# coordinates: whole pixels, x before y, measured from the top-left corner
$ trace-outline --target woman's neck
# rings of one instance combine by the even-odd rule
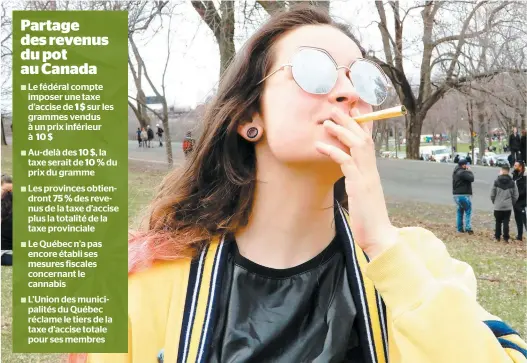
[[[234,235],[241,255],[250,260],[263,266],[280,269],[296,266],[309,260],[324,250],[335,236],[333,180],[321,177],[322,173],[316,173],[306,170],[286,168],[274,169],[272,172],[258,174],[254,202],[248,224]]]

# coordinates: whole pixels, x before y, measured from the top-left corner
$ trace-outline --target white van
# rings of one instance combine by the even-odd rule
[[[436,162],[440,162],[444,159],[446,159],[446,162],[450,162],[451,158],[451,151],[449,146],[443,146],[437,145],[435,146],[423,146],[419,148],[420,157],[421,155],[427,161],[433,158]]]

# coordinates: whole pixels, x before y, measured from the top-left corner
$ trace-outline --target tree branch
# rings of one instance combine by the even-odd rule
[[[152,112],[156,116],[161,120],[163,119],[163,116],[156,111],[149,107],[146,103],[142,102],[131,96],[129,96],[127,97],[135,101],[143,107],[144,107]],[[130,105],[130,102],[129,103]]]
[[[285,2],[283,1],[266,1],[258,0],[257,3],[270,15],[272,15],[277,12],[281,10],[285,9]]]
[[[399,8],[399,3],[394,1],[390,1],[394,14],[395,38],[396,38],[395,53],[395,66],[400,70],[404,72],[403,67],[402,57],[403,39],[403,25],[400,19]]]
[[[171,53],[171,40],[170,36],[172,20],[172,16],[170,16],[168,29],[167,42],[167,56],[162,76],[162,88],[163,96],[164,98],[166,94],[165,91],[165,79],[169,61]]]
[[[161,13],[163,9],[169,2],[170,1],[158,1],[153,3],[157,6],[153,9],[153,10],[151,14],[150,14],[145,18],[146,20],[144,24],[141,27],[129,29],[129,33],[132,33],[143,30],[146,30],[155,17]],[[134,25],[135,25],[139,22],[143,21],[144,20],[139,18],[135,20]],[[145,7],[146,3],[142,6]],[[138,13],[141,14],[142,12]]]
[[[380,22],[378,26],[381,33],[381,37],[383,44],[384,51],[386,59],[386,62],[392,66],[394,65],[392,51],[391,52],[390,41],[396,49],[396,44],[392,38],[387,27],[387,21],[383,3],[380,1],[375,1],[376,8],[380,18]]]
[[[205,4],[201,1],[196,1],[192,0],[191,3],[197,12],[203,20],[208,26],[214,34],[217,39],[219,38],[220,34],[220,27],[221,19],[212,1],[205,1]]]
[[[509,2],[503,2],[502,4],[494,9],[489,17],[489,19],[482,30],[478,31],[468,34],[463,34],[463,33],[456,35],[447,36],[439,39],[435,41],[433,46],[435,47],[442,43],[450,41],[456,41],[473,38],[483,34],[489,31],[493,27],[503,22],[504,21],[499,21],[492,25],[492,21],[498,12],[511,3]],[[470,21],[474,11],[473,11],[471,15],[467,20]],[[479,6],[478,5],[474,10],[478,10]],[[482,4],[487,2],[485,0]]]
[[[129,42],[132,47],[135,56],[138,61],[139,67],[143,69],[144,70],[144,74],[149,84],[156,95],[156,96],[160,97],[164,97],[164,95],[161,95],[153,83],[148,74],[147,69],[141,56],[135,43],[132,36],[129,36]]]
[[[129,100],[128,99],[128,104],[133,111],[136,116],[136,117],[139,121],[141,118],[140,112],[139,111],[137,107],[135,107],[135,105]]]
[[[464,43],[464,35],[467,30],[469,25],[477,10],[487,2],[484,1],[477,4],[466,19],[463,25],[462,30],[460,34],[461,36],[458,42],[454,58],[451,63],[446,75],[447,80],[451,79],[453,74],[454,69],[457,63],[463,47]]]

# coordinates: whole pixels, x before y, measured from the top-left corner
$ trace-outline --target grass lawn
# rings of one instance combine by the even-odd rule
[[[457,146],[457,152],[460,153],[468,153],[470,150],[470,143],[458,143]],[[400,152],[406,152],[406,145],[401,145],[399,149]],[[492,145],[497,147],[497,151],[499,148],[500,143],[497,141],[493,141]],[[433,143],[421,143],[420,146],[434,146]],[[444,143],[443,146],[445,146],[449,148],[450,149],[451,148],[450,143]],[[391,146],[388,151],[395,151],[395,147]],[[478,148],[478,144],[476,142],[475,144],[475,148]],[[439,143],[437,143],[436,146],[439,146]]]
[[[476,212],[474,216],[473,225],[476,232],[473,236],[459,235],[455,233],[454,222],[455,218],[454,207],[440,206],[396,200],[388,200],[388,206],[393,223],[398,226],[422,226],[434,232],[445,243],[452,257],[468,262],[473,268],[478,279],[479,301],[484,308],[505,320],[524,337],[527,335],[527,307],[524,303],[527,299],[526,285],[527,271],[525,266],[526,252],[525,244],[497,244],[492,241],[492,215]],[[2,363],[52,363],[61,362],[61,355],[39,354],[11,354],[11,327],[12,323],[11,294],[12,289],[11,268],[2,267],[1,295],[2,309]],[[129,223],[134,227],[154,193],[154,186],[158,185],[165,173],[151,165],[139,165],[131,162],[129,166]],[[10,150],[2,146],[2,171],[11,173]],[[515,229],[511,221],[511,229]]]

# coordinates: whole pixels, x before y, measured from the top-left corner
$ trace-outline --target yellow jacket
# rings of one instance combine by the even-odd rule
[[[427,230],[413,227],[401,229],[397,243],[377,258],[370,262],[353,240],[345,212],[340,208],[336,221],[337,232],[346,242],[346,260],[352,294],[356,305],[359,324],[360,343],[365,363],[512,363],[527,362],[527,344],[507,325],[498,318],[485,311],[478,303],[476,297],[476,279],[470,266],[450,257],[443,243]],[[157,261],[152,267],[129,276],[128,354],[88,354],[88,363],[162,363],[205,362],[214,324],[215,304],[221,291],[221,276],[227,253],[222,242],[217,238],[212,241],[196,260]]]

